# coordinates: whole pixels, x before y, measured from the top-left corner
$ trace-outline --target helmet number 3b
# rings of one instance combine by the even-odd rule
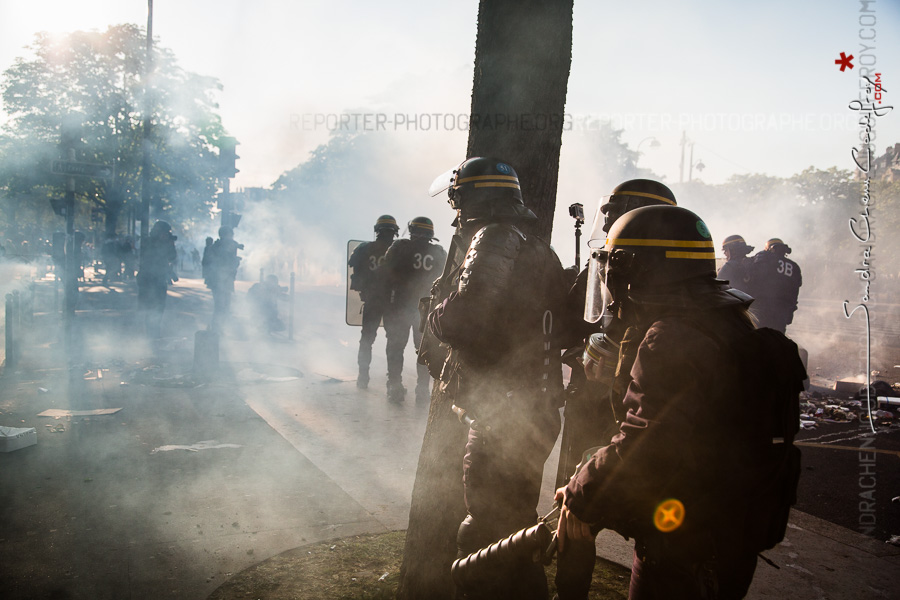
[[[783,274],[788,277],[792,277],[793,265],[782,260],[778,260],[779,264],[777,271],[779,274]]]
[[[434,257],[429,254],[422,255],[422,253],[415,253],[413,267],[417,270],[424,270],[428,271],[432,270],[434,262]]]

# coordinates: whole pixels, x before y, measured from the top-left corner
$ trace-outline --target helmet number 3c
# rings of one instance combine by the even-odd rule
[[[422,255],[422,253],[415,253],[414,258],[414,262],[413,267],[417,270],[424,270],[428,271],[432,270],[433,266],[433,256],[429,254]]]
[[[782,260],[779,260],[779,266],[777,270],[778,274],[783,274],[788,277],[792,277],[793,265]]]

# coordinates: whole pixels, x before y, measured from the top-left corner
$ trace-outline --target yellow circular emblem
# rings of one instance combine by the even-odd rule
[[[665,533],[674,531],[683,523],[685,515],[685,509],[683,503],[676,499],[667,499],[657,506],[654,516],[654,525],[660,531]]]

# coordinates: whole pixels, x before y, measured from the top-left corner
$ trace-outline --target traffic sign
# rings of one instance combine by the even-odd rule
[[[51,170],[53,174],[100,179],[111,179],[114,174],[114,167],[112,166],[94,163],[86,163],[70,161],[56,160],[52,162]]]

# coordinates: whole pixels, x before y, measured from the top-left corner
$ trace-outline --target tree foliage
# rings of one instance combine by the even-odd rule
[[[63,121],[74,122],[81,140],[76,146],[76,161],[114,165],[116,174],[112,180],[76,179],[77,202],[99,208],[106,216],[106,234],[113,235],[121,211],[139,203],[141,194],[142,126],[145,87],[149,90],[148,102],[152,117],[151,217],[185,221],[207,218],[216,190],[216,151],[223,129],[214,95],[222,88],[218,81],[182,70],[171,51],[154,44],[152,76],[145,78],[146,34],[135,25],[116,25],[101,33],[79,31],[59,36],[39,32],[30,48],[32,57],[19,57],[4,73],[0,86],[5,110],[10,118],[0,139],[0,186],[6,193],[8,205],[40,201],[63,192],[64,177],[50,173],[50,162],[67,157],[60,145]]]

